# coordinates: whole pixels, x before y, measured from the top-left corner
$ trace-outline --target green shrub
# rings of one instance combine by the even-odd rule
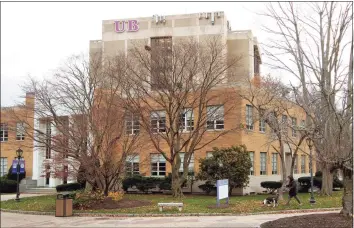
[[[17,192],[17,181],[7,179],[6,177],[1,177],[0,182],[0,193],[13,193]]]
[[[57,192],[71,191],[75,191],[79,190],[84,189],[84,185],[79,183],[67,183],[69,184],[65,184],[57,185],[56,188]]]
[[[303,177],[298,178],[298,182],[300,183],[301,187],[300,193],[301,192],[307,192],[308,190],[311,186],[311,177],[307,176]],[[322,177],[316,176],[315,175],[313,182],[314,186],[321,189],[322,187]],[[333,188],[343,188],[343,182],[338,179],[339,178],[334,178],[333,181]]]
[[[322,171],[316,171],[315,176],[316,177],[322,177]]]
[[[143,192],[145,193],[154,188],[159,187],[161,191],[162,190],[170,190],[171,188],[171,177],[170,175],[164,178],[148,177],[143,177],[139,175],[135,175],[135,176],[125,178],[122,183],[124,191],[128,191],[128,189],[133,187],[135,186],[138,190]]]
[[[198,187],[208,195],[213,191],[216,191],[217,189],[215,185],[214,184],[210,184],[212,183],[208,181],[206,183],[198,186]]]
[[[276,190],[280,188],[281,188],[282,184],[282,182],[278,181],[265,181],[260,183],[261,187],[266,188],[268,193],[272,193]]]

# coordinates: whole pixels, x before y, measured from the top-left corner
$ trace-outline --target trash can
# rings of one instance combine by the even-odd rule
[[[55,216],[58,217],[65,217],[72,216],[73,214],[73,200],[68,193],[61,193],[63,194],[58,194],[56,200],[56,209]]]

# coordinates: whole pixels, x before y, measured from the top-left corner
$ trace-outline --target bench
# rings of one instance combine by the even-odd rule
[[[162,212],[164,206],[165,207],[178,207],[179,211],[182,211],[183,205],[183,203],[158,203],[159,211]]]

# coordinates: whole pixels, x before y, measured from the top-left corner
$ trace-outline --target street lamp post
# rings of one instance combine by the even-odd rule
[[[18,159],[17,168],[17,190],[16,199],[15,199],[18,203],[20,200],[19,195],[20,197],[19,186],[19,182],[20,166],[20,160],[22,157],[23,151],[20,147],[17,151],[16,149],[17,161]]]
[[[310,151],[310,169],[311,185],[311,196],[310,201],[309,201],[311,205],[316,203],[313,192],[313,172],[312,165],[313,167],[312,162],[313,158],[312,157],[312,152],[313,142],[311,138],[307,138],[306,141]]]

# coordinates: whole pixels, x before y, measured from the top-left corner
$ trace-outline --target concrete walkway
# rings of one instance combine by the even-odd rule
[[[7,200],[14,199],[16,198],[16,194],[1,194],[1,201],[5,201]],[[21,193],[20,196],[20,198],[31,197],[43,195],[47,195],[45,194],[31,194]]]
[[[237,227],[241,228],[250,227],[259,227],[262,223],[280,218],[299,215],[317,214],[319,213],[278,214],[261,215],[241,216],[217,216],[189,217],[131,217],[125,218],[93,217],[64,217],[64,218],[52,216],[40,215],[17,214],[15,213],[1,212],[1,227],[158,227],[162,228],[163,227]],[[321,213],[335,213],[336,211],[330,212],[318,212]]]

